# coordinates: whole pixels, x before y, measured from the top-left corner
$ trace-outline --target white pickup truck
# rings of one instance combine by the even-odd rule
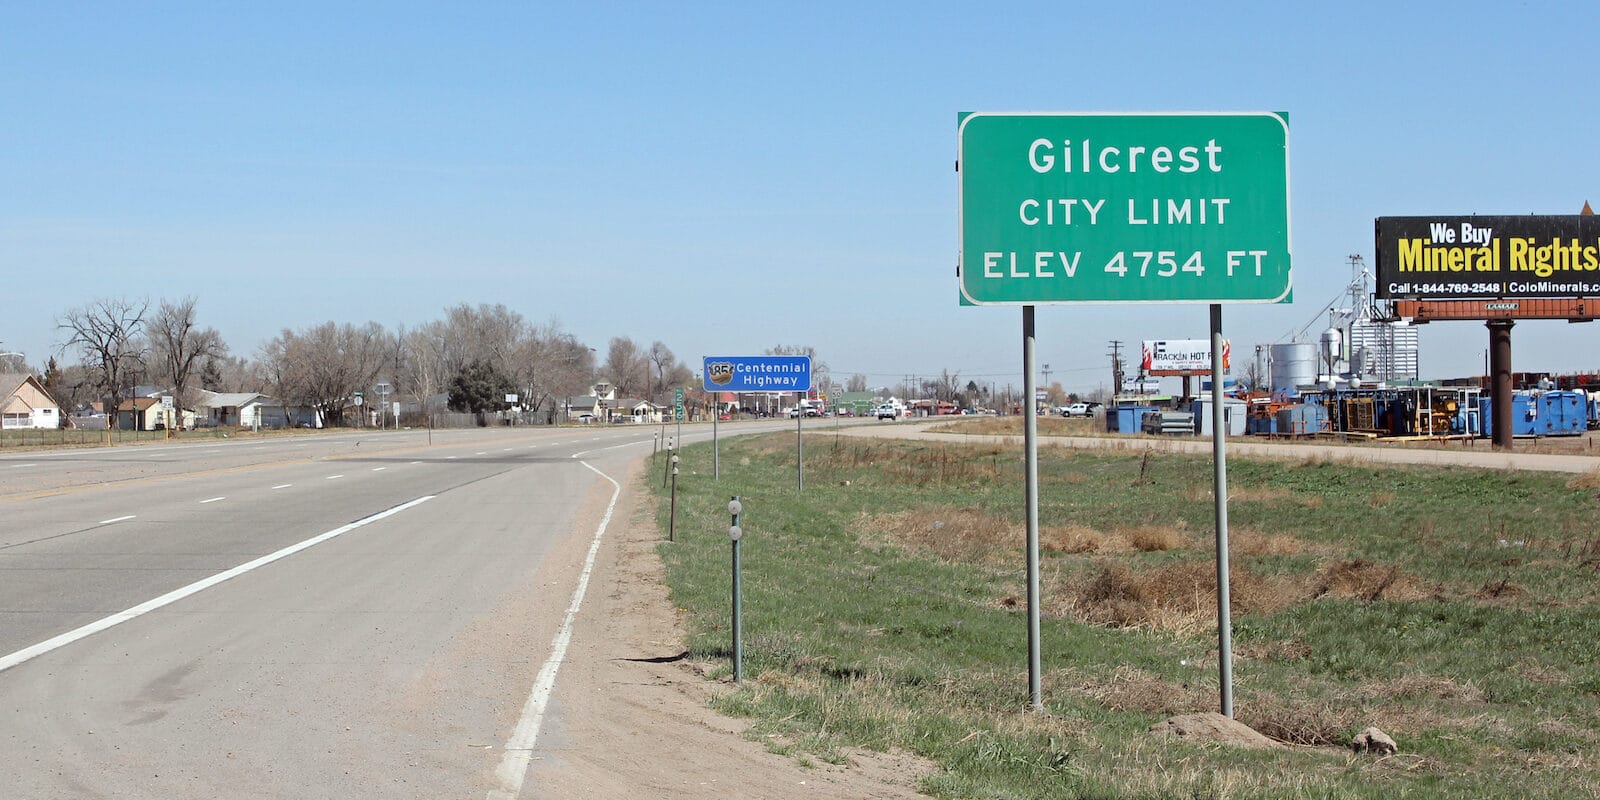
[[[1093,406],[1087,403],[1079,402],[1059,407],[1059,413],[1064,417],[1088,417],[1093,415]]]
[[[880,420],[885,419],[897,419],[903,414],[903,408],[897,404],[889,403],[884,403],[877,406],[875,413],[876,418]]]

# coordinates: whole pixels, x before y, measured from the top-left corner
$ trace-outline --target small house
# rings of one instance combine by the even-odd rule
[[[53,429],[61,427],[63,419],[59,404],[36,377],[28,374],[9,373],[0,375],[0,429]]]

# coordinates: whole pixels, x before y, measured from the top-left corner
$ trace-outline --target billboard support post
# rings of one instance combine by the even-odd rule
[[[1492,446],[1497,449],[1511,450],[1513,446],[1512,380],[1511,369],[1511,330],[1515,323],[1507,318],[1486,321],[1490,340],[1489,355],[1490,365],[1492,424]]]

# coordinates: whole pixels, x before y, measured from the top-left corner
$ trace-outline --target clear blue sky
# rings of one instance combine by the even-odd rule
[[[1020,311],[956,306],[956,112],[970,110],[1278,110],[1290,112],[1295,301],[1287,306],[1227,306],[1223,324],[1239,355],[1308,324],[1348,281],[1347,255],[1371,257],[1374,216],[1439,213],[1575,213],[1587,198],[1600,203],[1593,45],[1600,5],[1588,3],[1223,3],[850,3],[782,4],[278,4],[9,4],[0,11],[0,344],[42,364],[59,339],[55,317],[98,296],[198,297],[201,323],[217,327],[235,352],[248,355],[279,329],[332,321],[418,325],[457,303],[503,302],[536,322],[553,318],[599,349],[614,334],[665,342],[695,368],[703,354],[756,352],[777,344],[811,344],[836,372],[872,374],[874,385],[943,370],[1020,386]],[[1041,307],[1039,357],[1069,389],[1109,382],[1107,342],[1206,336],[1205,306]],[[1515,328],[1515,369],[1600,369],[1600,326],[1528,321]],[[1476,374],[1488,337],[1481,323],[1456,322],[1422,328],[1424,376]]]

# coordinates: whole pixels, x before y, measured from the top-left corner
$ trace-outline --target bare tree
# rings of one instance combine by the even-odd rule
[[[130,370],[141,361],[144,354],[140,342],[149,303],[147,299],[134,301],[123,298],[99,299],[65,313],[57,321],[58,329],[67,332],[61,350],[76,348],[83,363],[90,369],[94,386],[105,399],[107,416],[115,415],[123,388],[131,388]]]
[[[434,321],[400,335],[398,348],[400,368],[395,377],[400,393],[412,397],[424,414],[431,414],[430,402],[443,392],[449,374],[447,366],[449,344],[447,327],[444,322]]]
[[[169,385],[180,404],[192,404],[190,394],[191,380],[197,367],[226,355],[227,349],[219,333],[213,328],[199,328],[196,323],[195,298],[191,296],[175,302],[163,300],[147,326],[150,341],[153,376]]]
[[[669,385],[668,373],[673,371],[675,367],[679,366],[679,361],[669,347],[659,340],[653,342],[645,356],[649,363],[654,375],[654,379],[651,384],[647,399],[654,401],[658,398],[664,399],[665,392]]]
[[[831,376],[828,364],[817,357],[815,348],[810,346],[779,345],[765,351],[765,355],[794,356],[808,356],[812,362],[812,387],[824,387],[831,384]]]
[[[200,369],[199,378],[199,388],[217,392],[246,392],[260,389],[264,382],[257,365],[242,357],[228,355],[224,353],[206,358]]]
[[[260,358],[268,373],[272,391],[286,404],[314,407],[330,425],[343,425],[343,408],[352,401],[355,392],[368,389],[392,360],[396,343],[380,324],[371,322],[359,327],[348,324],[340,326],[330,321],[297,333],[286,329],[263,346]]]
[[[444,376],[454,376],[473,361],[484,361],[503,371],[511,372],[511,358],[528,333],[529,327],[522,315],[501,304],[471,306],[466,303],[446,309],[446,315],[438,332],[442,338],[442,366]]]
[[[648,390],[649,362],[645,355],[631,338],[623,337],[614,337],[610,341],[605,362],[601,369],[601,373],[616,389],[618,398],[633,398]]]
[[[559,323],[553,322],[535,330],[525,339],[516,359],[522,394],[522,406],[535,414],[543,412],[547,422],[553,422],[558,408],[558,397],[575,395],[585,392],[593,379],[595,368],[595,351],[561,329]]]
[[[849,378],[846,385],[846,391],[851,392],[864,392],[868,390],[868,377],[864,374],[858,373],[854,373]]]

